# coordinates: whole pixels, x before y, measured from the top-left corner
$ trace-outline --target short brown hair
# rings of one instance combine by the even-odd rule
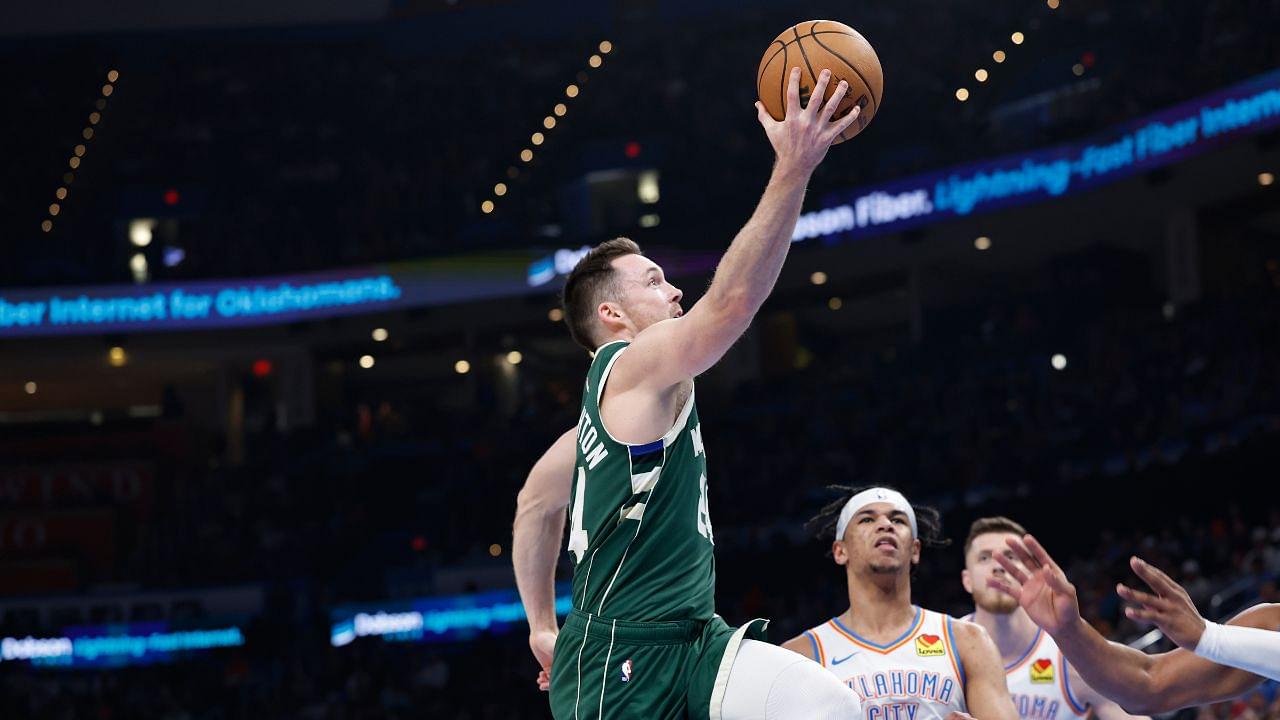
[[[615,272],[611,262],[616,258],[630,254],[643,255],[640,247],[630,239],[619,237],[599,244],[580,260],[568,276],[562,293],[562,302],[565,321],[574,340],[589,351],[594,351],[598,346],[595,318],[598,304],[616,291]]]
[[[964,545],[964,553],[966,557],[974,541],[979,537],[986,534],[1001,533],[1011,533],[1016,535],[1020,538],[1026,534],[1025,528],[1013,520],[1003,516],[995,516],[976,519],[972,524],[969,533]]]

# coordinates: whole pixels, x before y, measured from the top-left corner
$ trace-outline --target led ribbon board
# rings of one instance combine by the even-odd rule
[[[242,629],[233,625],[224,627],[175,629],[167,622],[65,627],[60,635],[48,637],[0,637],[0,665],[16,662],[21,662],[40,667],[82,668],[91,667],[123,667],[173,661],[196,652],[245,645]]]
[[[834,193],[823,198],[822,209],[801,215],[792,242],[821,239],[828,244],[916,227],[981,212],[1025,204],[1095,187],[1194,156],[1221,143],[1280,125],[1280,69],[1108,131],[1089,140],[972,164],[871,187]]]
[[[513,295],[531,292],[526,277],[528,264],[537,254],[531,251],[440,259],[303,275],[151,284],[0,290],[0,339],[14,337],[210,329],[277,324]]]
[[[379,637],[388,642],[443,642],[469,639],[482,632],[504,633],[527,618],[516,590],[504,590],[475,594],[422,598],[410,601],[348,605],[333,609],[330,644],[334,647],[345,646],[362,637]],[[572,606],[569,584],[561,583],[556,586],[556,615],[566,616]]]

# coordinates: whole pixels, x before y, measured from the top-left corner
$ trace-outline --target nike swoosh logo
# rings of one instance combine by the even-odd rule
[[[859,653],[855,652],[849,654],[842,658],[834,659],[832,661],[832,665],[837,665],[842,663],[848,660]]]

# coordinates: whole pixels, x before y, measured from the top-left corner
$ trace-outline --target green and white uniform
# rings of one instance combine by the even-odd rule
[[[551,704],[555,718],[716,718],[733,658],[744,635],[763,640],[765,621],[754,621],[735,631],[714,613],[715,564],[713,535],[707,501],[706,459],[693,391],[667,434],[651,443],[631,445],[612,439],[600,418],[599,401],[614,363],[630,344],[621,340],[599,347],[588,373],[577,431],[576,463],[571,494],[569,548],[574,564],[573,609],[558,638],[552,671]]]

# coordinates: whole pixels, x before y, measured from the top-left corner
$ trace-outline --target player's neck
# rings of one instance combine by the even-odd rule
[[[998,614],[976,607],[974,614],[974,622],[986,630],[996,645],[1006,666],[1015,661],[1025,654],[1038,631],[1038,627],[1021,607],[1008,614]]]
[[[849,578],[849,590],[850,608],[841,616],[841,622],[856,633],[877,642],[889,641],[902,634],[914,620],[917,610],[911,603],[910,577],[906,574],[885,576],[854,576]]]

